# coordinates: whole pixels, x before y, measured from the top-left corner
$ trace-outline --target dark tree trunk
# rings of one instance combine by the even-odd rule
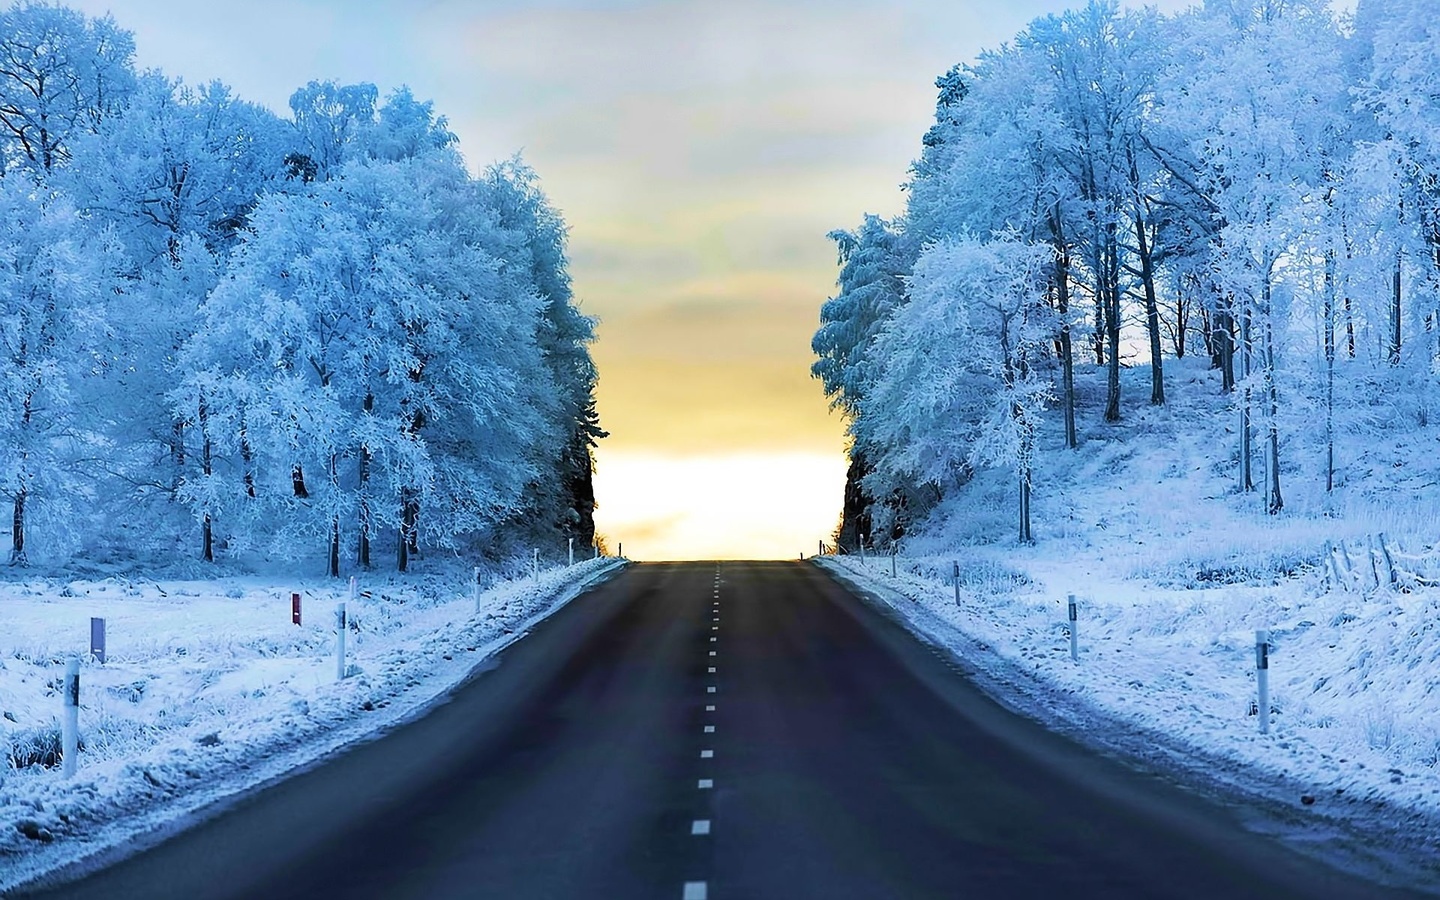
[[[1245,382],[1242,393],[1241,414],[1241,457],[1240,461],[1241,475],[1240,483],[1242,491],[1248,493],[1254,491],[1252,464],[1251,384],[1249,378],[1251,373],[1252,351],[1251,335],[1252,315],[1250,304],[1246,303],[1241,313],[1241,343],[1242,372]]]
[[[309,494],[306,485],[302,466],[299,463],[292,466],[292,475],[293,495],[297,498],[308,498]]]
[[[22,486],[15,494],[13,509],[12,532],[12,551],[10,561],[11,565],[22,566],[27,565],[27,559],[25,551],[25,509],[28,490]]]
[[[253,450],[248,437],[248,428],[242,415],[239,431],[239,447],[243,465],[243,481],[247,497],[254,499],[256,494],[253,459]]]
[[[1105,323],[1110,355],[1108,362],[1107,385],[1107,401],[1104,420],[1111,423],[1121,420],[1120,349],[1119,345],[1121,325],[1120,316],[1119,253],[1116,223],[1107,223],[1106,236],[1104,288],[1105,304]]]
[[[1334,383],[1336,348],[1335,344],[1336,256],[1334,250],[1328,250],[1325,255],[1323,308],[1324,330],[1324,353],[1326,364],[1326,408],[1325,425],[1327,465],[1326,482],[1326,493],[1333,491],[1334,485]]]
[[[1389,360],[1392,365],[1399,365],[1401,358],[1402,336],[1402,257],[1397,255],[1393,276],[1392,287],[1392,301],[1390,313],[1391,325],[1391,337],[1389,351]]]
[[[332,526],[329,544],[328,563],[329,576],[338,578],[340,574],[340,528],[338,516],[332,518]]]
[[[372,457],[368,444],[362,444],[360,449],[358,478],[359,482],[358,526],[357,563],[363,569],[369,570],[371,564],[370,555],[371,510],[368,489]],[[368,391],[363,404],[364,413],[369,414],[373,411],[374,396]]]
[[[197,415],[198,423],[201,433],[201,458],[202,474],[208,482],[213,473],[212,444],[209,429],[208,405],[205,396],[201,393],[198,400]],[[214,562],[213,543],[213,525],[211,513],[207,509],[202,518],[202,559],[207,562]]]
[[[1062,389],[1066,447],[1073,450],[1079,446],[1076,426],[1074,372],[1072,338],[1069,318],[1070,292],[1069,272],[1070,266],[1069,251],[1063,236],[1063,227],[1058,210],[1052,210],[1050,223],[1055,247],[1055,266],[1054,281],[1056,292],[1056,306],[1061,319],[1059,342],[1062,367]]]
[[[1147,233],[1147,229],[1137,210],[1135,226],[1145,303],[1152,369],[1152,405],[1163,405],[1165,401],[1163,379],[1161,334],[1151,246]]]

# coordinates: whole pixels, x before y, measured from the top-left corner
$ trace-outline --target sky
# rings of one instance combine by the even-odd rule
[[[856,226],[866,211],[891,216],[903,209],[902,183],[933,115],[936,75],[1010,39],[1030,20],[1080,3],[1063,0],[648,0],[595,0],[372,2],[361,0],[257,0],[219,4],[169,0],[66,0],[92,16],[109,12],[135,35],[138,63],[197,84],[219,78],[245,98],[287,113],[290,93],[312,79],[376,83],[383,93],[403,84],[446,116],[472,169],[521,151],[570,225],[571,272],[582,309],[602,320],[594,353],[600,372],[599,411],[610,436],[597,451],[597,526],[612,546],[637,559],[786,558],[812,553],[838,523],[844,478],[844,425],[809,374],[809,341],[838,272],[829,230]],[[1162,11],[1184,9],[1189,0],[1159,0]]]

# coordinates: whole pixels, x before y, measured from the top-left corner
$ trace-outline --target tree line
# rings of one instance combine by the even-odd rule
[[[894,539],[982,466],[1014,470],[1018,538],[1031,540],[1030,496],[1038,428],[1051,415],[1067,449],[1080,446],[1077,416],[1114,424],[1126,414],[1120,372],[1132,359],[1149,368],[1148,404],[1166,404],[1165,362],[1199,350],[1208,356],[1235,415],[1234,438],[1226,437],[1237,492],[1260,494],[1272,515],[1284,510],[1289,448],[1300,440],[1323,442],[1325,491],[1336,489],[1337,380],[1378,379],[1418,426],[1434,401],[1440,348],[1440,112],[1432,82],[1440,66],[1440,41],[1427,0],[1360,0],[1353,15],[1338,16],[1323,0],[1211,0],[1173,16],[1096,0],[1082,9],[1037,19],[1006,45],[941,75],[935,117],[906,185],[906,211],[891,221],[867,215],[856,229],[833,232],[841,265],[837,294],[822,307],[813,373],[849,420],[851,469],[840,543],[852,547],[862,533]],[[1075,391],[1076,370],[1092,366],[1104,373],[1104,407],[1081,410]],[[1286,405],[1313,403],[1320,411],[1313,433],[1283,434]]]
[[[592,448],[603,435],[595,412],[594,320],[579,311],[567,271],[565,222],[518,156],[470,175],[443,116],[402,87],[382,98],[374,85],[312,82],[291,95],[289,118],[238,98],[220,82],[195,87],[135,66],[133,37],[112,20],[27,0],[0,13],[0,464],[0,492],[13,506],[10,561],[22,565],[36,548],[49,558],[104,546],[215,558],[249,551],[287,559],[323,554],[331,575],[350,564],[369,567],[374,547],[391,548],[400,571],[423,549],[496,552],[539,536],[593,543]]]

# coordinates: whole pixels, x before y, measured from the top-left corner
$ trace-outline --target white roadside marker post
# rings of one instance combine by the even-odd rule
[[[866,563],[865,546],[865,536],[863,533],[859,535],[859,547],[860,557],[862,565]]]
[[[1075,595],[1071,594],[1068,597],[1068,607],[1070,650],[1072,661],[1078,663],[1078,610]]]
[[[574,538],[572,537],[568,539],[568,566],[573,567],[575,563]]]
[[[478,616],[481,610],[480,567],[476,566],[473,569],[472,594],[475,612]]]
[[[955,602],[958,608],[960,604],[960,582],[959,584],[960,570],[957,560],[953,564],[953,573],[952,577],[954,589]]]
[[[532,580],[538,581],[539,573],[539,569],[538,548],[532,548]]]
[[[66,663],[63,692],[62,743],[62,768],[63,776],[68,779],[75,775],[78,764],[78,734],[79,674],[80,660],[72,656]]]
[[[1268,734],[1270,730],[1270,707],[1268,677],[1269,637],[1269,631],[1264,629],[1256,630],[1256,670],[1257,680],[1259,725],[1261,734]]]

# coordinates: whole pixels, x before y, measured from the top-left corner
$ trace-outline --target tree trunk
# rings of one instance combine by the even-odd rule
[[[1120,404],[1120,298],[1117,226],[1113,221],[1107,224],[1106,235],[1104,288],[1105,304],[1105,323],[1110,355],[1108,362],[1107,401],[1104,420],[1111,423],[1117,422],[1121,419]]]
[[[359,461],[359,490],[357,563],[363,569],[370,569],[370,551],[371,513],[368,492],[372,454],[367,444],[361,444]],[[372,413],[374,400],[373,393],[367,392],[363,405],[364,413]]]
[[[183,476],[186,459],[184,443],[184,436],[185,426],[183,421],[176,420],[172,424],[172,432],[170,449],[172,462],[172,494],[178,492]]]
[[[1241,436],[1240,485],[1242,492],[1254,492],[1252,465],[1251,387],[1250,379],[1252,358],[1251,330],[1252,326],[1252,312],[1250,303],[1246,302],[1241,311],[1241,336],[1240,347],[1244,385],[1242,393],[1241,412]]]
[[[1065,446],[1070,449],[1078,448],[1075,409],[1075,394],[1072,338],[1069,317],[1070,294],[1069,279],[1070,260],[1068,248],[1063,237],[1063,228],[1058,210],[1052,210],[1050,223],[1054,242],[1055,256],[1055,266],[1054,281],[1056,289],[1056,305],[1061,321],[1059,341],[1062,366],[1062,384],[1065,433]]]
[[[1325,252],[1323,309],[1324,351],[1326,366],[1326,399],[1325,432],[1327,468],[1326,477],[1326,492],[1332,492],[1334,487],[1334,381],[1336,348],[1335,344],[1336,256],[1333,249]]]
[[[1216,343],[1222,379],[1222,393],[1228,394],[1233,392],[1236,384],[1235,371],[1235,325],[1233,299],[1233,295],[1227,295],[1220,300],[1221,306],[1217,307],[1215,318],[1214,339]]]
[[[248,428],[243,413],[239,425],[239,447],[243,465],[243,483],[245,487],[247,497],[254,499],[256,494],[253,459],[253,450],[248,437]]]
[[[1264,329],[1265,346],[1266,383],[1268,395],[1269,493],[1266,511],[1273,516],[1279,514],[1284,505],[1281,489],[1278,444],[1278,381],[1276,369],[1275,343],[1270,312],[1270,283],[1267,277],[1265,284],[1267,316]]]
[[[1146,226],[1137,208],[1135,216],[1135,227],[1145,303],[1152,367],[1152,405],[1161,405],[1165,403],[1162,362],[1162,347],[1152,254]]]
[[[1390,309],[1391,339],[1389,349],[1389,362],[1393,365],[1399,365],[1401,357],[1402,321],[1402,265],[1403,257],[1397,254],[1393,275],[1391,311]]]
[[[1030,469],[1028,465],[1021,467],[1019,475],[1019,541],[1025,544],[1032,543],[1031,517],[1030,512],[1031,482],[1031,474]]]
[[[22,486],[15,494],[13,510],[12,531],[12,549],[10,564],[14,566],[23,566],[27,564],[27,559],[25,551],[25,508],[28,489]]]
[[[340,534],[339,517],[335,515],[332,519],[332,527],[329,545],[328,562],[328,571],[330,576],[336,578],[340,577]]]
[[[213,473],[212,444],[209,429],[208,405],[203,391],[199,396],[197,411],[197,417],[202,439],[201,456],[202,473],[207,483],[207,495],[208,493],[208,482]],[[207,562],[214,562],[213,545],[213,525],[211,513],[207,508],[202,518],[202,559]]]
[[[307,499],[309,495],[306,485],[302,466],[297,463],[292,466],[292,475],[293,495],[297,498]]]

